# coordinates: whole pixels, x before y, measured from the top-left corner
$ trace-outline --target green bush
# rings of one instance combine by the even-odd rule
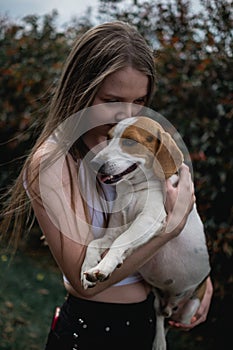
[[[51,15],[46,15],[41,19],[35,16],[28,16],[24,18],[20,24],[15,24],[4,18],[1,19],[0,40],[0,92],[1,96],[0,105],[0,134],[2,146],[1,149],[1,162],[4,166],[0,176],[1,185],[9,184],[9,177],[14,177],[20,167],[17,158],[25,155],[33,143],[42,120],[46,113],[46,106],[49,98],[52,92],[52,86],[60,72],[63,61],[68,51],[67,39],[63,33],[58,33],[54,23],[56,16],[55,12]]]

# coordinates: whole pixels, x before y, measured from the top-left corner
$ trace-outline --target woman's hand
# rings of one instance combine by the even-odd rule
[[[187,331],[188,331],[206,320],[210,305],[213,293],[213,288],[212,283],[210,277],[208,277],[206,281],[206,290],[203,298],[201,304],[196,313],[193,317],[190,324],[189,325],[183,324],[173,321],[169,321],[170,326],[181,329]]]
[[[189,169],[185,164],[182,164],[179,174],[179,180],[177,184],[172,184],[170,179],[166,180],[166,197],[165,208],[167,212],[167,223],[165,232],[170,234],[175,237],[182,231],[186,223],[188,216],[192,209],[195,202],[194,187]]]

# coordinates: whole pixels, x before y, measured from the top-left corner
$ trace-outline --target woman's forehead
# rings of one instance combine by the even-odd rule
[[[132,92],[136,93],[141,97],[146,96],[148,92],[148,84],[149,80],[147,76],[142,72],[130,67],[126,67],[111,74],[104,80],[100,89],[103,93],[104,92],[110,96],[121,97],[123,98],[126,95],[124,94]]]

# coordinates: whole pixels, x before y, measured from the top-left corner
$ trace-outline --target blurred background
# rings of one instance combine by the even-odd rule
[[[123,20],[135,25],[155,51],[158,75],[157,90],[151,107],[170,120],[182,136],[189,150],[193,164],[194,176],[198,209],[204,222],[212,268],[211,275],[214,287],[214,295],[207,321],[189,332],[173,331],[169,333],[169,350],[212,350],[232,348],[232,321],[230,317],[233,311],[232,294],[233,213],[232,208],[233,186],[232,166],[233,160],[233,71],[232,48],[233,26],[232,1],[224,0],[211,0],[193,1],[189,0],[127,1],[116,0],[112,1],[99,0],[91,1],[60,1],[60,10],[56,1],[0,1],[0,185],[2,194],[10,186],[19,172],[21,166],[40,131],[40,121],[46,117],[47,107],[64,62],[75,38],[96,24],[106,21]],[[29,236],[27,234],[14,258],[2,246],[0,250],[0,349],[29,350],[42,350],[50,326],[51,316],[55,307],[63,302],[65,294],[60,274],[47,248],[40,240],[41,233],[36,223]]]

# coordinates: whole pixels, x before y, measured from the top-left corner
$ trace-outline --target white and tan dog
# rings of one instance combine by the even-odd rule
[[[85,259],[82,268],[81,277],[84,288],[92,287],[98,281],[103,281],[138,247],[144,244],[156,235],[162,234],[166,220],[166,215],[164,204],[163,180],[169,178],[177,172],[183,161],[183,156],[173,139],[158,123],[147,117],[134,117],[123,120],[111,129],[109,133],[109,144],[93,158],[94,166],[99,168],[99,177],[102,182],[116,185],[117,197],[115,201],[113,213],[110,220],[110,227],[104,237],[92,241],[88,246]],[[195,206],[189,215],[186,225],[178,237],[171,240],[158,251],[151,260],[140,269],[140,273],[147,282],[152,285],[155,296],[156,322],[156,334],[153,349],[160,350],[166,350],[164,318],[171,318],[177,321],[188,324],[198,308],[206,288],[205,281],[210,271],[209,260],[203,227]],[[101,259],[102,253],[108,248],[110,248],[106,255]]]

